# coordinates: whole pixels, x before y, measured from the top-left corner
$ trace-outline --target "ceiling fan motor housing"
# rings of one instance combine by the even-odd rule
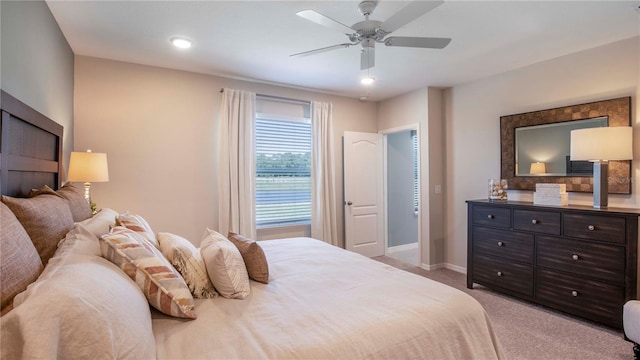
[[[358,9],[362,15],[366,17],[369,16],[373,12],[377,5],[377,1],[363,1],[358,5]]]

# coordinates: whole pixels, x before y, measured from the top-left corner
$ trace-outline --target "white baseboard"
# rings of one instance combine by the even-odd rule
[[[438,264],[431,265],[422,263],[421,265],[420,263],[420,268],[424,269],[428,271],[436,270],[445,267],[445,264],[442,263]]]
[[[395,253],[409,250],[418,249],[418,243],[416,242],[417,243],[413,243],[401,245],[390,247],[388,247],[386,252],[389,253]]]
[[[466,274],[467,273],[467,269],[463,267],[456,265],[448,263],[446,265],[445,263],[445,268],[464,274]]]
[[[466,274],[466,268],[458,266],[453,264],[447,263],[441,263],[432,265],[421,263],[420,268],[430,271],[439,269],[444,268],[464,274]]]

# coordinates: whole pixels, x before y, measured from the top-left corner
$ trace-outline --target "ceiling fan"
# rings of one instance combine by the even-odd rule
[[[366,0],[360,3],[357,8],[366,20],[354,24],[350,27],[313,10],[303,10],[296,14],[301,17],[323,26],[342,32],[349,38],[349,42],[298,53],[289,56],[307,56],[341,48],[346,48],[356,45],[362,45],[361,58],[361,70],[369,69],[375,65],[375,43],[383,43],[388,46],[442,49],[450,43],[451,38],[418,37],[388,36],[389,34],[437,7],[445,1],[413,1],[383,22],[368,18],[377,6],[377,1]]]

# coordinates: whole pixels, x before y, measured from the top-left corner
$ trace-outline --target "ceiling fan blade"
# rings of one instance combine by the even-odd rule
[[[307,56],[316,54],[341,48],[347,48],[356,44],[348,43],[342,43],[344,44],[340,44],[312,50],[289,55],[290,57],[299,56]]]
[[[355,32],[353,29],[339,22],[317,12],[313,10],[302,10],[304,11],[299,11],[296,15],[318,24],[338,31],[345,34],[351,34]]]
[[[444,3],[444,1],[421,1],[414,1],[403,8],[393,15],[380,25],[380,28],[387,33],[392,32],[418,18],[428,12]]]
[[[375,48],[373,47],[364,47],[361,52],[361,70],[365,70],[374,67],[375,63]]]
[[[407,47],[426,48],[441,49],[447,46],[451,42],[450,38],[419,37],[418,37],[389,37],[384,40],[384,44],[387,46]]]

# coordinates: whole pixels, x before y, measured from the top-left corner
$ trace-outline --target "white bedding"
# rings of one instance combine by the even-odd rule
[[[251,295],[245,300],[219,298],[197,300],[195,312],[199,318],[195,320],[179,320],[152,310],[152,326],[156,341],[157,357],[161,359],[254,359],[258,358],[279,359],[301,358],[308,359],[348,359],[371,358],[404,359],[492,359],[504,357],[486,313],[479,303],[467,294],[450,287],[308,238],[295,238],[261,242],[269,263],[270,276],[269,285],[251,281]]]

